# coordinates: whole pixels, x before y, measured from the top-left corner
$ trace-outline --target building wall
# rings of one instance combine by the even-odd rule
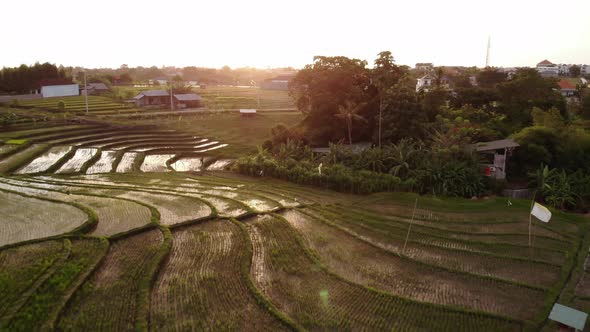
[[[71,96],[79,96],[79,88],[78,84],[70,84],[68,85],[42,86],[41,93],[44,98],[56,97]]]

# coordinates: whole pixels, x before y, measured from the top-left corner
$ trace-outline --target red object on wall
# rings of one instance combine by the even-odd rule
[[[492,167],[487,166],[485,169],[485,176],[491,176],[492,171],[491,168]]]

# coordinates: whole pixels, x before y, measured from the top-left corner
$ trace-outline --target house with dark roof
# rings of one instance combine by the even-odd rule
[[[110,90],[106,84],[102,83],[90,83],[87,85],[88,95],[99,95],[110,91]],[[85,95],[86,93],[86,89],[82,89],[81,91],[81,95]]]
[[[137,107],[144,107],[155,106],[170,105],[170,100],[169,93],[164,90],[146,90],[148,91],[143,91],[133,98]]]
[[[197,108],[203,106],[202,103],[202,97],[196,94],[174,94],[174,100],[175,104],[174,106],[178,108]]]
[[[560,89],[561,94],[565,97],[573,97],[576,91],[576,87],[568,80],[563,79],[558,82],[558,85]]]

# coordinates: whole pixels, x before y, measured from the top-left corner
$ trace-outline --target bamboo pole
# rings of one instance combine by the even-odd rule
[[[532,212],[531,214],[535,201],[536,195],[536,191],[535,191],[531,202],[531,206],[529,212],[529,233],[528,244],[530,248],[531,246],[531,238],[532,220]]]
[[[409,237],[411,229],[415,215],[416,210],[417,206],[418,198],[416,198],[414,207],[410,224],[408,228],[408,230],[404,244],[402,251],[404,254],[406,247]]]

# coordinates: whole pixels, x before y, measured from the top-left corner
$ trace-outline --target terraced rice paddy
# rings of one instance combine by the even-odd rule
[[[195,171],[199,171],[202,169],[203,165],[204,158],[183,158],[176,161],[170,165],[174,170],[180,172]]]
[[[282,330],[459,331],[551,331],[556,327],[545,319],[555,301],[584,310],[590,310],[587,254],[590,244],[588,221],[579,216],[555,212],[550,224],[534,223],[534,247],[528,247],[528,202],[495,198],[481,202],[420,196],[418,213],[412,218],[415,195],[400,193],[353,196],[266,179],[252,179],[225,172],[162,172],[170,167],[178,171],[199,170],[205,163],[210,171],[226,168],[232,161],[197,152],[222,145],[199,137],[147,128],[131,128],[128,132],[94,125],[0,130],[1,139],[27,140],[21,148],[0,155],[0,289],[0,331],[73,330],[203,330],[278,331]]]
[[[52,148],[42,155],[35,159],[30,163],[17,171],[16,170],[16,174],[40,173],[46,171],[54,164],[59,160],[65,156],[72,148],[69,146],[57,146]]]
[[[98,150],[94,148],[81,148],[77,149],[73,157],[70,159],[55,172],[57,173],[72,173],[79,172],[84,164],[94,157]]]
[[[111,171],[113,167],[113,163],[116,158],[116,151],[102,151],[101,154],[100,159],[87,169],[86,174],[90,174],[107,173]]]
[[[243,234],[238,226],[226,220],[222,221],[217,220],[184,228],[173,233],[173,245],[169,259],[161,272],[153,290],[151,316],[152,330],[182,330],[186,329],[207,330],[232,330],[247,331],[270,330],[277,331],[286,329],[279,320],[257,304],[254,296],[249,292],[246,282],[241,276],[242,264],[249,259]]]
[[[88,220],[88,216],[82,211],[73,206],[19,195],[8,192],[0,191],[0,214],[2,221],[2,226],[0,229],[0,246],[15,243],[49,237],[72,231],[81,226]]]
[[[167,168],[166,162],[174,156],[170,154],[163,155],[147,155],[144,160],[140,168],[142,172],[165,172],[169,171],[168,166]]]
[[[64,111],[71,112],[85,112],[86,108],[85,96],[74,96],[70,97],[61,97],[37,99],[19,102],[21,106],[33,107],[46,110],[58,111],[58,102],[63,101],[65,105]],[[113,100],[109,98],[97,96],[88,96],[88,108],[89,112],[106,111],[125,109],[125,105],[119,103],[113,102]]]
[[[121,173],[125,173],[130,172],[133,170],[133,166],[136,158],[140,155],[136,152],[126,152],[117,166],[116,171],[116,172]]]

